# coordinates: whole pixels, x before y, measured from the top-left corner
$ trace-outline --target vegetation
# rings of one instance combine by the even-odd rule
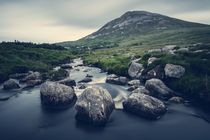
[[[54,66],[59,64],[68,62],[73,56],[69,51],[62,47],[54,45],[46,44],[39,44],[27,43],[19,42],[15,41],[17,42],[4,42],[0,43],[0,77],[1,81],[7,79],[9,74],[16,73],[26,72],[30,70],[35,71],[46,72],[52,69]]]
[[[52,70],[47,73],[47,78],[48,78],[53,81],[57,81],[63,79],[68,76],[68,71],[67,71],[64,69],[59,69],[55,71]]]

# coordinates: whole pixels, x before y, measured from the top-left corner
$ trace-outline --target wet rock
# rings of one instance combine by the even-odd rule
[[[132,63],[129,68],[128,73],[131,78],[137,78],[138,79],[141,75],[141,74],[144,69],[143,65],[141,64],[135,63],[137,62],[132,62]]]
[[[150,95],[152,95],[144,86],[140,86],[140,87],[132,91],[132,93],[140,93],[144,94],[152,96]]]
[[[64,64],[60,66],[62,69],[72,69],[72,66],[69,64]]]
[[[138,87],[132,86],[128,88],[127,91],[133,91]]]
[[[90,123],[94,125],[104,125],[108,120],[114,108],[114,103],[112,98],[109,92],[106,90],[100,87],[93,87],[85,90],[81,95],[77,101],[75,106],[76,112],[76,118],[77,120],[86,122]]]
[[[92,78],[93,76],[89,74],[87,74],[86,77]]]
[[[184,103],[184,99],[181,97],[173,97],[169,99],[168,102],[171,103],[176,103],[181,104],[179,103]]]
[[[130,86],[139,87],[141,84],[140,80],[132,80],[128,82],[128,86]]]
[[[154,79],[147,80],[145,86],[145,87],[153,96],[163,99],[167,99],[171,97],[172,97],[174,92],[170,89],[159,79],[152,78]]]
[[[106,81],[106,83],[108,83],[120,85],[126,85],[128,80],[126,77],[119,77],[114,74],[107,76]]]
[[[41,100],[43,105],[46,105],[50,107],[54,107],[63,106],[70,105],[76,98],[75,92],[74,91],[71,87],[61,84],[55,82],[51,82],[47,81],[48,82],[43,83],[40,88]]]
[[[164,69],[165,73],[165,74],[167,77],[176,78],[180,78],[184,75],[185,71],[185,68],[179,65],[167,64],[166,65]]]
[[[3,89],[5,90],[16,89],[20,88],[19,84],[13,80],[9,80],[3,83]]]
[[[148,59],[148,65],[147,63],[148,66],[152,64],[153,62],[157,60],[157,58],[156,57],[152,57]]]
[[[80,89],[85,89],[87,87],[83,84],[82,84],[77,87]]]
[[[42,78],[41,74],[38,72],[30,72],[30,74],[24,78],[19,81],[21,82],[25,82],[31,80],[41,80]]]
[[[79,83],[87,83],[92,81],[93,80],[89,77],[85,77],[84,79],[78,82]]]
[[[156,119],[163,115],[167,110],[166,109],[166,105],[165,107],[164,103],[157,99],[151,96],[147,95],[146,95],[142,93],[133,92],[131,95],[129,95],[128,99],[125,101],[123,103],[124,110],[125,110],[132,113],[136,114],[143,117],[154,119]]]
[[[58,83],[66,85],[71,87],[76,86],[76,84],[75,80],[69,79],[71,78],[67,78],[65,79],[64,79],[58,82]]]
[[[26,87],[23,88],[28,88],[33,87],[42,83],[42,80],[38,79],[39,80],[30,80],[26,82]]]

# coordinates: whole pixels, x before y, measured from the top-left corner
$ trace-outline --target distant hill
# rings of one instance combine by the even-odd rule
[[[70,41],[58,43],[58,45],[69,47],[73,46],[91,49],[105,48],[109,48],[123,46],[143,46],[147,45],[158,46],[168,44],[189,44],[201,42],[204,43],[210,43],[210,26],[208,25],[190,22],[185,21],[158,14],[144,11],[129,11],[124,14],[120,17],[109,22],[97,31],[83,38],[76,41]]]

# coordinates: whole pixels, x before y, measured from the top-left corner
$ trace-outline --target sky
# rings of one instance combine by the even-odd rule
[[[210,24],[210,0],[0,0],[0,41],[12,41],[16,40],[28,42],[43,43],[52,43],[66,41],[73,41],[81,38],[91,33],[96,31],[105,24],[110,21],[120,16],[128,11],[145,11],[162,14],[168,16],[185,20],[195,22]]]

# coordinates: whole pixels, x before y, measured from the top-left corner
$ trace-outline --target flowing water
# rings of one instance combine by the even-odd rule
[[[149,120],[127,113],[122,110],[122,101],[127,98],[129,92],[126,91],[127,87],[109,84],[105,83],[106,73],[102,73],[100,69],[92,67],[80,66],[76,66],[82,63],[81,59],[76,59],[74,63],[70,64],[75,67],[70,71],[70,77],[78,82],[88,74],[93,75],[93,81],[87,84],[88,87],[96,85],[106,88],[111,94],[115,102],[117,109],[113,111],[109,121],[105,127],[95,127],[79,122],[75,120],[75,112],[74,107],[64,110],[49,110],[42,107],[40,100],[40,95],[39,86],[29,89],[10,92],[1,90],[0,94],[8,94],[15,95],[8,100],[0,101],[0,139],[3,140],[65,140],[69,139],[74,140],[117,140],[115,139],[124,140],[132,139],[139,140],[210,140],[210,125],[208,121],[210,117],[208,113],[201,110],[190,105],[185,105],[181,104],[175,105],[168,105],[168,111],[161,119],[153,121]],[[82,94],[82,89],[75,89],[77,95]]]

